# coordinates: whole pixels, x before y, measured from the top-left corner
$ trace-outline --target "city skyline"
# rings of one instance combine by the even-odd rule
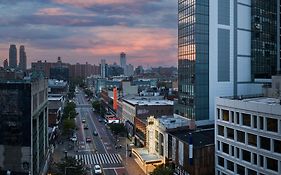
[[[0,33],[2,39],[0,43],[0,56],[1,62],[8,57],[9,44],[24,45],[28,54],[27,64],[30,68],[30,63],[39,60],[55,61],[58,56],[61,56],[66,62],[73,63],[79,62],[83,63],[98,64],[101,59],[105,59],[110,63],[117,60],[121,52],[125,52],[128,58],[128,62],[134,65],[169,66],[177,66],[177,2],[167,0],[155,1],[141,0],[143,1],[119,0],[94,1],[88,0],[82,1],[51,0],[40,2],[24,0],[20,2],[16,1],[5,1],[1,2]]]

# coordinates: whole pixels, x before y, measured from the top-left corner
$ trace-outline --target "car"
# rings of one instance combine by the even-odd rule
[[[72,135],[74,136],[70,138],[71,141],[76,142],[77,140],[77,136],[76,135]]]
[[[99,123],[100,122],[104,121],[102,119],[98,119]]]
[[[92,141],[90,137],[87,137],[86,140],[86,142],[91,142]]]
[[[85,143],[84,141],[80,141],[79,144],[79,149],[85,149],[86,148]]]
[[[95,165],[94,168],[94,173],[97,174],[102,174],[102,170],[100,166],[101,165]]]
[[[95,131],[93,131],[93,135],[96,136],[99,134]]]
[[[82,118],[82,123],[86,123],[86,119],[84,118]]]
[[[88,129],[88,125],[86,124],[84,124],[84,129]]]

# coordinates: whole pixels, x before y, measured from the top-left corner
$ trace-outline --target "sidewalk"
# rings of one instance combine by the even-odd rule
[[[125,167],[127,172],[126,175],[145,175],[144,171],[141,169],[135,160],[136,158],[132,153],[130,158],[128,153],[126,158],[126,145],[130,143],[131,141],[125,137],[121,137],[120,139],[119,137],[119,145],[120,143],[123,147],[122,151],[119,152],[122,158],[124,163],[124,167]]]

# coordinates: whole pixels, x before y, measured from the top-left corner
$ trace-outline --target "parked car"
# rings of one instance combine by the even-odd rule
[[[82,123],[86,123],[86,119],[84,118],[82,118]]]
[[[102,174],[102,170],[100,166],[101,165],[95,165],[94,168],[94,173],[97,174]]]

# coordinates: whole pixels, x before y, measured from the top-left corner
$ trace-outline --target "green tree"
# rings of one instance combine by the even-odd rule
[[[89,98],[92,98],[93,96],[93,92],[89,89],[85,89],[84,92]]]
[[[75,127],[75,122],[73,118],[67,118],[63,119],[63,133],[66,135],[70,134],[73,129],[74,131]]]
[[[92,104],[92,106],[95,110],[96,112],[100,113],[100,109],[101,105],[99,101],[95,100],[97,101],[93,101]]]
[[[84,165],[81,160],[76,160],[76,159],[72,157],[68,157],[61,162],[55,164],[55,167],[56,171],[55,175],[66,175],[64,174],[71,175],[86,175],[87,173],[86,168],[85,170]]]
[[[116,135],[123,133],[127,132],[126,131],[126,129],[124,125],[125,124],[118,123],[112,123],[108,124],[108,125],[113,133]]]
[[[65,118],[69,118],[67,117],[74,118],[76,116],[76,112],[75,107],[76,109],[76,104],[73,102],[67,102],[67,103],[64,108],[64,115],[63,113],[64,117]]]
[[[161,166],[157,166],[151,174],[152,175],[173,175],[173,169],[171,167],[167,166],[159,165]]]

